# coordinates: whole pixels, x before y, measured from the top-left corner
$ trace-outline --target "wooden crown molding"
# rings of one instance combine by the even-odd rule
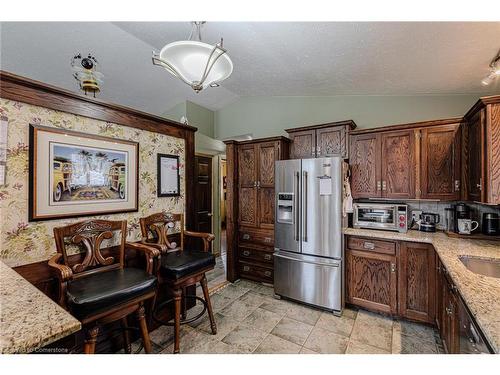
[[[475,114],[478,111],[490,104],[496,104],[500,103],[500,95],[497,95],[493,96],[481,97],[471,108],[465,115],[464,118],[469,118]]]
[[[230,140],[223,141],[226,145],[235,144],[241,145],[244,144],[248,144],[266,142],[279,141],[290,142],[292,141],[288,138],[283,136],[277,136],[273,137],[270,137],[260,138],[249,140],[242,141]]]
[[[120,105],[110,103],[66,90],[41,82],[0,70],[0,97],[57,110],[126,126],[182,138],[186,138],[184,133],[197,131],[196,127],[182,124],[178,122]]]
[[[336,126],[349,126],[350,130],[353,130],[357,128],[357,127],[356,123],[352,120],[344,120],[342,121],[332,122],[321,124],[298,127],[293,128],[285,129],[285,131],[291,133],[289,132],[304,131],[318,129]]]
[[[457,123],[461,123],[464,119],[461,117],[454,117],[456,118],[441,119],[437,120],[425,121],[410,123],[393,125],[377,127],[376,128],[360,129],[350,132],[351,135],[356,135],[370,133],[383,132],[390,131],[403,130],[415,128],[420,128],[432,126],[445,125]]]

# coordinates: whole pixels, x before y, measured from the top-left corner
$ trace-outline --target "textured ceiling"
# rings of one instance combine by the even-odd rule
[[[151,51],[173,41],[187,38],[190,28],[189,23],[167,22],[122,22],[118,23],[2,23],[1,65],[3,69],[75,90],[68,62],[74,53],[91,51],[101,60],[105,81],[101,98],[159,114],[186,99],[216,110],[241,96],[405,95],[430,94],[490,94],[500,92],[500,80],[488,87],[481,86],[480,81],[488,72],[488,64],[500,46],[500,23],[276,23],[211,22],[204,25],[203,40],[213,44],[222,37],[234,64],[233,74],[220,88],[207,90],[198,94],[159,68],[151,65]]]

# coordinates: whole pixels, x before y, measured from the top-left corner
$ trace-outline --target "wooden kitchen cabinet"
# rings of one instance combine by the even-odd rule
[[[306,130],[304,131],[289,132],[289,136],[292,142],[290,148],[290,159],[297,159],[312,158],[316,157],[316,130]]]
[[[375,133],[368,133],[370,134],[354,135],[350,137],[350,153],[349,162],[351,170],[351,193],[354,198],[363,198],[380,197],[381,193],[380,172],[380,139],[379,134]]]
[[[460,200],[461,168],[461,140],[460,123],[445,125],[425,128],[420,131],[420,152],[421,156],[420,169],[420,198],[425,199],[456,200]]]
[[[244,277],[257,281],[272,282],[273,270],[272,253],[274,249],[274,228],[275,206],[274,175],[275,160],[287,159],[289,154],[289,139],[281,136],[240,142],[232,141],[226,141],[226,152],[228,165],[227,180],[227,243],[228,265],[228,280],[233,281],[240,277]]]
[[[404,199],[410,199],[415,197],[415,135],[413,130],[406,130],[402,131],[383,132],[380,138],[381,146],[380,166],[381,170],[380,176],[381,180],[381,195],[383,198]]]
[[[398,295],[399,315],[410,320],[419,321],[433,324],[435,319],[436,303],[436,257],[434,249],[432,245],[423,243],[401,242],[400,247],[398,281]]]
[[[465,162],[464,174],[462,178],[466,185],[466,189],[464,197],[467,200],[496,205],[500,204],[500,96],[492,96],[480,99],[464,117],[463,157]]]
[[[439,330],[445,351],[450,354],[459,353],[459,340],[460,342],[458,307],[458,300],[459,296],[457,294],[456,288],[451,280],[449,279],[445,268],[441,266],[441,278],[438,286],[441,290],[441,294],[440,319],[440,328]]]
[[[348,140],[349,132],[356,128],[356,124],[351,120],[343,121],[290,129],[286,129],[292,142],[290,152],[290,158],[295,159],[338,156],[344,158],[348,158],[348,148],[349,144]]]
[[[346,302],[374,311],[402,317],[412,320],[434,324],[436,305],[436,257],[434,249],[430,244],[383,240],[352,236],[346,236]]]
[[[350,156],[349,161],[351,169],[351,191],[353,198],[377,198],[410,199],[415,197],[415,136],[413,130],[407,131],[395,131],[376,133],[370,133],[351,136]]]
[[[350,136],[350,151],[349,162],[351,170],[351,192],[353,198],[424,199],[456,200],[460,198],[460,167],[461,145],[460,118],[448,119],[354,131]]]
[[[370,240],[359,238],[352,238],[357,242],[363,243],[363,249],[371,248],[371,250],[357,250],[350,247],[346,248],[346,298],[347,302],[370,310],[389,314],[393,315],[397,314],[397,259],[395,253],[391,254],[386,251],[381,251],[377,244]],[[377,241],[380,243],[385,242],[389,243],[389,246],[383,246],[384,249],[395,245],[388,241]]]

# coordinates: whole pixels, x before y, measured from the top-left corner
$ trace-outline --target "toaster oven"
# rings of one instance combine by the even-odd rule
[[[368,203],[353,203],[353,228],[359,228],[376,229],[401,232],[405,233],[408,229],[408,206],[401,204],[390,204]]]

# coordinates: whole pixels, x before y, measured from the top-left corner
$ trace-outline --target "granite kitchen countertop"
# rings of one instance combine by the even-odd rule
[[[7,265],[0,261],[0,353],[27,353],[38,349],[82,329],[80,322]]]
[[[428,243],[432,244],[468,307],[488,341],[497,354],[500,349],[500,279],[481,275],[469,271],[459,259],[459,256],[469,256],[500,259],[500,242],[448,237],[444,232],[428,233],[412,230],[406,233],[361,229],[345,228],[343,234],[375,238]]]

